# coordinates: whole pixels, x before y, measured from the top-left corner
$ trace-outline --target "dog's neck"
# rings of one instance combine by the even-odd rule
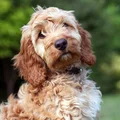
[[[78,79],[80,81],[84,81],[84,80],[86,77],[88,72],[86,70],[86,66],[82,65],[78,63],[79,64],[73,64],[67,67],[63,70],[57,71],[50,71],[52,70],[48,71],[49,76],[48,79],[48,81],[50,77],[51,78],[52,76],[61,75],[59,74],[63,75],[66,74],[67,76],[67,74],[71,76],[71,75],[75,77],[76,75],[76,79]]]
[[[56,74],[63,74],[63,73],[71,75],[77,75],[82,73],[80,72],[82,72],[84,68],[85,68],[87,67],[80,65],[79,63],[77,64],[73,64],[69,66],[62,70],[52,71],[49,69],[50,70],[49,73]]]
[[[82,68],[80,67],[71,67],[68,69],[66,69],[66,72],[69,74],[80,74],[82,72]]]
[[[62,78],[64,82],[64,79],[68,80],[66,81],[71,81],[78,82],[82,85],[84,82],[84,81],[88,79],[88,76],[89,70],[87,70],[85,66],[81,66],[77,67],[79,66],[75,67],[77,66],[71,66],[73,67],[69,67],[69,69],[67,68],[66,70],[52,73],[49,77],[48,80],[48,81],[52,81],[50,80],[54,78],[55,80],[57,78],[58,82],[59,80],[58,79],[60,79],[60,81],[63,81],[61,80]]]

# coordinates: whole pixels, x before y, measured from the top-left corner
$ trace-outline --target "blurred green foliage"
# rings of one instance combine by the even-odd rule
[[[43,7],[55,6],[64,9],[69,10],[73,10],[75,11],[75,15],[78,20],[85,29],[89,31],[92,35],[92,42],[93,48],[97,57],[97,62],[95,66],[93,68],[93,73],[91,77],[98,83],[98,86],[101,86],[101,90],[105,93],[115,92],[119,91],[120,87],[120,33],[119,35],[120,27],[120,0],[108,0],[110,1],[104,0],[56,0],[1,0],[0,3],[0,59],[10,58],[14,56],[19,50],[19,46],[20,38],[21,35],[20,28],[29,21],[31,14],[34,12],[33,7],[37,7],[35,6],[40,5]]]
[[[19,6],[15,6],[14,2],[9,0],[2,0],[0,3],[0,58],[11,57],[12,57],[19,48],[20,31],[20,25],[21,27],[24,23],[25,24],[27,18],[29,18],[32,11],[33,10],[29,7],[28,6],[24,7]]]

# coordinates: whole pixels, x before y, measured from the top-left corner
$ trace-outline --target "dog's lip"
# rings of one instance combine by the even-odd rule
[[[61,61],[67,61],[67,60],[72,58],[71,52],[70,51],[68,52],[63,52],[58,59]]]
[[[63,52],[60,57],[64,56],[65,55],[71,54],[71,52],[69,51],[67,52]]]
[[[61,54],[56,61],[60,60],[63,56],[69,55],[73,54],[69,51],[67,52],[65,52],[61,53]]]
[[[61,54],[56,60],[55,62],[54,60],[53,66],[56,65],[56,62],[61,61],[62,57],[67,56],[67,55],[72,56],[71,54],[72,54],[70,51],[66,52],[66,51],[62,53]]]

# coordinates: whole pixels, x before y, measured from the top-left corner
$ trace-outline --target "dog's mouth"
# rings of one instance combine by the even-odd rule
[[[61,61],[66,61],[72,58],[72,55],[70,51],[68,52],[66,52],[62,53],[58,59]]]
[[[66,65],[68,65],[70,60],[72,60],[72,53],[70,52],[62,52],[57,59],[53,62],[52,67],[56,69],[61,69],[59,68],[63,67],[61,68],[66,67]]]

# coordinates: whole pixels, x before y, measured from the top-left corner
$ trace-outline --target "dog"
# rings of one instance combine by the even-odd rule
[[[87,31],[83,29],[74,16],[72,11],[67,11],[54,7],[44,8],[37,6],[28,24],[23,26],[22,29],[21,46],[20,51],[14,58],[14,66],[19,70],[20,76],[24,78],[27,82],[23,84],[20,88],[18,92],[18,97],[14,97],[14,95],[10,95],[7,103],[2,103],[0,107],[0,120],[95,120],[100,109],[101,97],[101,93],[98,87],[96,87],[96,83],[89,79],[88,74],[90,70],[86,69],[96,63],[96,58],[92,50],[91,46],[90,35]]]

